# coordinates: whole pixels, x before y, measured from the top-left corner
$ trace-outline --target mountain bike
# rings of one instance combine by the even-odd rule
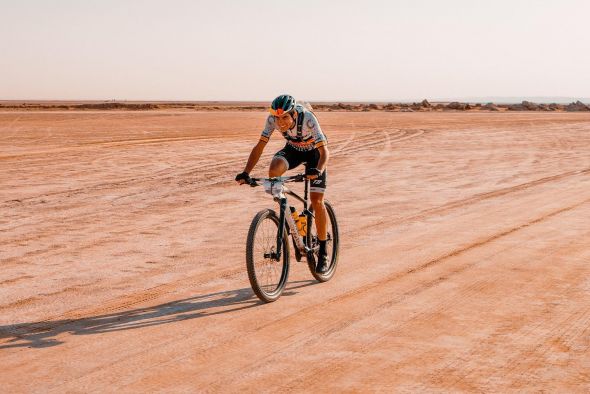
[[[338,260],[339,242],[338,228],[335,211],[329,201],[324,201],[327,212],[327,238],[326,249],[328,253],[329,270],[324,274],[315,273],[316,264],[319,251],[319,243],[314,224],[314,214],[308,200],[308,193],[310,181],[302,174],[269,178],[251,178],[250,187],[260,186],[260,182],[264,183],[265,188],[279,205],[278,215],[273,209],[264,209],[257,213],[251,223],[248,233],[246,251],[246,262],[249,280],[255,294],[264,302],[273,302],[280,297],[287,283],[290,263],[290,251],[289,238],[291,238],[296,260],[301,261],[305,258],[310,271],[314,278],[320,282],[326,282],[334,276]],[[285,184],[292,182],[304,182],[304,192],[303,198],[288,188]],[[299,213],[296,208],[289,204],[287,196],[291,196],[303,204],[303,210]]]

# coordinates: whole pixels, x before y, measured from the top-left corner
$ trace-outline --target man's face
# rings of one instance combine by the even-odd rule
[[[276,124],[281,132],[284,132],[291,128],[293,124],[294,120],[291,114],[290,113],[286,113],[284,114],[279,116],[275,116],[275,120]]]

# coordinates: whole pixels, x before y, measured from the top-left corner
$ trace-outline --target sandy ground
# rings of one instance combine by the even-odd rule
[[[502,392],[517,391],[590,392],[590,114],[318,113],[332,153],[327,197],[336,207],[341,229],[341,261],[335,279],[322,285],[314,282],[304,263],[293,262],[288,290],[274,304],[260,304],[250,290],[245,267],[245,238],[251,219],[258,210],[274,205],[262,190],[236,186],[232,179],[241,170],[266,117],[260,112],[193,113],[155,112],[2,112],[0,121],[0,392],[10,392],[293,391],[362,390]],[[274,135],[255,173],[263,175],[272,154],[285,143]]]

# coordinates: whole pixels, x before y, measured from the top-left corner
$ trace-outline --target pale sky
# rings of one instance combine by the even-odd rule
[[[391,101],[403,99],[498,96],[557,96],[590,97],[590,0],[445,0],[282,1],[178,0],[159,1],[141,0],[37,0],[0,0],[0,99],[268,100],[284,92],[312,101],[326,100]]]

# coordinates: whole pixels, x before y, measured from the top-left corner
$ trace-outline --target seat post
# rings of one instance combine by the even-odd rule
[[[304,195],[304,209],[307,209],[308,207],[308,193],[309,179],[305,178]]]

